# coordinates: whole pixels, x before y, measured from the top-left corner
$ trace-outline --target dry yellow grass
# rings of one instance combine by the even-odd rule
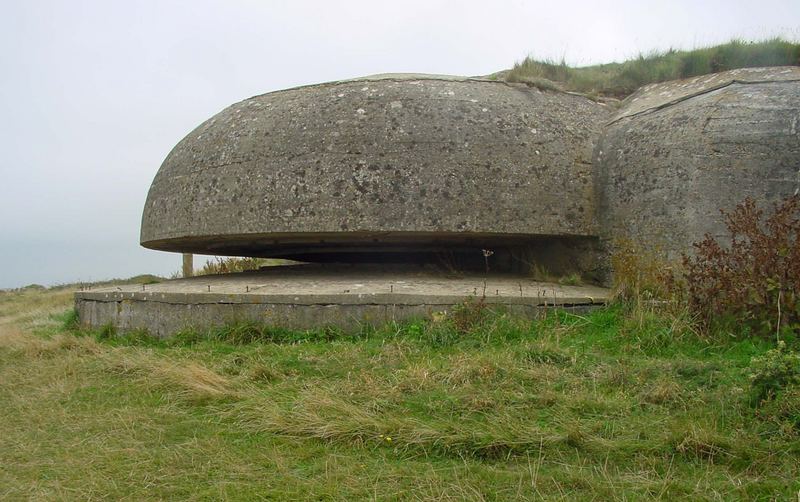
[[[26,290],[0,292],[0,325],[12,325],[23,326],[27,328],[34,328],[46,325],[50,322],[50,316],[62,313],[72,306],[74,289],[58,288],[57,289],[39,290],[32,289]]]
[[[233,344],[212,340],[186,345],[137,340],[102,340],[63,332],[51,314],[70,307],[69,294],[40,290],[28,305],[24,296],[0,299],[6,309],[0,323],[0,500],[35,499],[81,500],[111,499],[144,500],[502,500],[777,499],[798,491],[797,430],[782,417],[792,414],[790,407],[766,421],[749,413],[743,393],[748,357],[762,348],[747,345],[741,354],[706,345],[694,338],[674,336],[671,320],[626,318],[621,311],[600,312],[582,317],[549,315],[548,320],[522,332],[519,325],[490,325],[494,331],[445,340],[395,326],[391,333],[361,339]]]
[[[197,401],[221,398],[234,398],[237,394],[230,379],[199,363],[192,361],[183,361],[160,357],[152,355],[148,350],[125,349],[106,352],[102,359],[107,371],[126,377],[134,377],[147,386],[173,392],[184,398]]]
[[[43,338],[21,330],[17,327],[12,325],[0,325],[0,347],[24,353],[27,357],[36,358],[49,357],[59,352],[72,351],[79,353],[97,355],[108,350],[99,344],[93,339],[86,337],[76,337],[72,335],[58,334],[48,338]]]

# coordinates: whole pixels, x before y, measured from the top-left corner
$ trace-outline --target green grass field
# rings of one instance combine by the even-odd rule
[[[771,407],[751,407],[750,361],[775,345],[769,341],[704,340],[680,317],[614,307],[583,316],[550,312],[546,319],[527,323],[498,314],[476,317],[456,330],[446,321],[410,324],[351,335],[331,330],[308,333],[261,331],[245,325],[206,334],[183,334],[172,342],[155,341],[140,333],[122,338],[76,332],[65,327],[72,318],[70,289],[0,292],[0,499],[255,500],[797,500],[800,489],[800,426],[796,399]]]

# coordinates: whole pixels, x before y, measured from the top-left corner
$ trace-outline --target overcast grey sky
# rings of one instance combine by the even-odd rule
[[[179,268],[179,255],[145,250],[138,245],[141,210],[151,181],[166,154],[191,129],[227,105],[253,95],[297,85],[385,72],[417,72],[474,75],[505,69],[528,54],[580,64],[611,62],[655,49],[688,48],[726,41],[733,37],[757,39],[779,35],[796,40],[800,37],[800,0],[724,1],[502,1],[289,1],[221,0],[217,1],[3,0],[0,4],[0,254],[0,288],[39,283],[48,285],[151,273],[168,275]]]

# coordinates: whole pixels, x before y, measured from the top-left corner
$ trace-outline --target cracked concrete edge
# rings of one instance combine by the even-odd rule
[[[682,79],[650,84],[643,86],[623,101],[619,112],[610,119],[605,125],[610,126],[623,119],[653,112],[670,107],[698,96],[704,95],[735,84],[742,85],[777,84],[800,82],[800,67],[789,66],[782,67],[743,68]],[[753,78],[746,78],[748,73],[758,76]],[[658,98],[664,95],[669,99]],[[669,91],[673,90],[674,94]]]
[[[779,84],[795,82],[800,82],[800,78],[795,80],[786,80],[776,81],[772,80],[756,81],[752,81],[732,80],[726,83],[721,84],[677,98],[659,105],[655,105],[647,108],[636,111],[632,111],[628,113],[622,112],[610,121],[606,123],[606,127],[612,125],[624,119],[643,115],[655,112],[675,105],[693,98],[713,92],[730,86],[736,84],[742,85],[765,84]]]
[[[312,305],[415,305],[451,307],[467,300],[479,300],[481,296],[465,295],[431,295],[384,293],[362,294],[304,294],[300,295],[219,293],[166,293],[144,292],[75,292],[75,301],[90,301],[107,303],[114,302],[147,302],[166,303],[175,305],[228,304],[273,304],[307,306]],[[485,302],[490,305],[569,306],[576,305],[603,305],[607,303],[608,297],[575,296],[553,297],[542,296],[532,297],[496,296],[486,295]]]

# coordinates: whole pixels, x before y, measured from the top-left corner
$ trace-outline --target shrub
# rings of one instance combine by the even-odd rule
[[[457,305],[452,309],[451,316],[453,326],[459,334],[464,335],[469,333],[481,325],[486,320],[490,313],[490,309],[486,302],[484,297],[478,298],[468,298],[462,303]]]
[[[674,299],[681,292],[676,283],[676,277],[672,267],[661,258],[660,250],[647,250],[628,239],[617,239],[614,243],[614,252],[611,257],[612,267],[614,271],[614,296],[618,299],[628,303],[634,301],[638,302],[642,300],[667,300]]]
[[[760,406],[763,402],[772,400],[781,391],[789,387],[800,383],[800,354],[793,351],[787,351],[785,342],[779,340],[777,348],[768,351],[762,356],[753,358],[750,365],[751,405]]]
[[[701,242],[694,244],[695,256],[683,256],[690,306],[708,326],[723,319],[734,319],[757,334],[766,335],[795,330],[800,322],[800,197],[794,195],[775,205],[772,214],[763,221],[763,211],[757,208],[753,199],[748,198],[729,213],[722,211],[730,238],[730,243],[722,244],[708,234]]]
[[[761,403],[758,412],[760,418],[771,422],[778,426],[780,432],[784,434],[788,434],[792,435],[800,432],[800,386],[793,386],[781,392],[779,398],[766,401]]]

